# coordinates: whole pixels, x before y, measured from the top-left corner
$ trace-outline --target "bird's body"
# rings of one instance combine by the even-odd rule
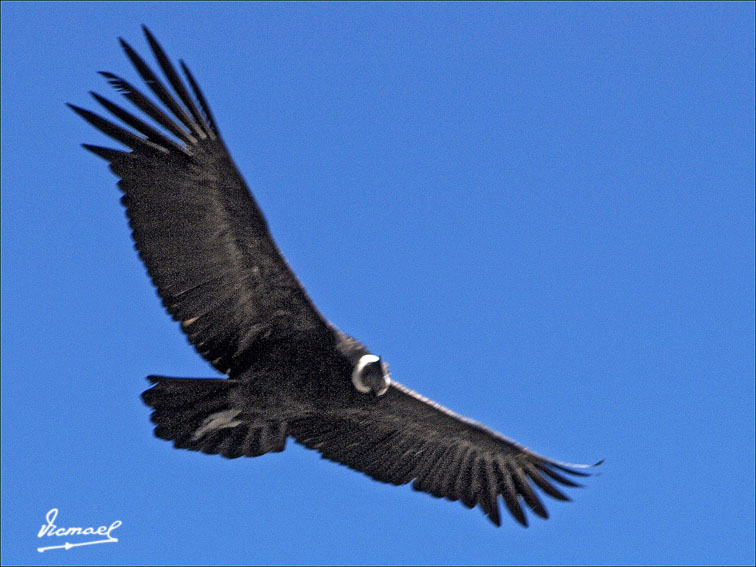
[[[191,93],[146,27],[147,39],[174,93],[170,91],[128,44],[122,41],[126,53],[167,113],[128,82],[108,72],[102,75],[162,130],[94,93],[96,100],[131,129],[126,129],[78,106],[71,108],[101,131],[129,147],[130,152],[85,144],[86,148],[107,160],[117,176],[137,249],[166,308],[201,355],[227,378],[219,379],[148,377],[153,385],[142,396],[151,409],[156,436],[172,441],[178,447],[233,458],[283,450],[288,438],[378,480],[398,485],[412,482],[415,489],[482,508],[492,521],[499,525],[499,496],[516,519],[526,525],[522,502],[542,518],[548,515],[532,485],[558,499],[568,499],[553,484],[577,485],[561,473],[585,476],[581,465],[569,465],[540,456],[480,424],[456,414],[392,380],[386,363],[355,339],[338,330],[319,313],[274,243],[265,219],[226,149],[201,91],[185,65],[181,65]]]

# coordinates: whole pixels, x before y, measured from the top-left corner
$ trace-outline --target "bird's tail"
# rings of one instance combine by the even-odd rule
[[[151,419],[156,425],[154,432],[156,437],[173,441],[175,447],[233,458],[244,456],[257,456],[270,452],[284,451],[287,434],[287,422],[256,418],[234,404],[234,397],[230,395],[235,386],[234,382],[224,379],[171,378],[158,376],[149,376],[148,380],[154,385],[142,394],[143,401],[153,409]]]

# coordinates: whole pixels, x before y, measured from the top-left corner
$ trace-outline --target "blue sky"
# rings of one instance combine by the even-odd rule
[[[2,3],[2,557],[4,564],[219,564],[754,563],[754,4],[432,4]],[[64,101],[93,108],[88,89],[117,98],[95,71],[106,70],[137,80],[116,39],[121,35],[147,57],[141,23],[149,25],[173,60],[184,58],[201,84],[233,156],[265,213],[280,247],[323,313],[388,360],[396,380],[549,456],[571,462],[607,462],[568,505],[548,499],[549,521],[532,517],[528,530],[509,520],[496,530],[479,511],[373,481],[291,443],[282,454],[233,461],[178,450],[153,437],[148,410],[139,400],[147,375],[214,376],[162,309],[132,246],[112,173],[78,145],[106,140],[64,106]],[[59,508],[58,526],[97,526],[119,520],[118,543],[38,553],[38,532],[49,509]]]

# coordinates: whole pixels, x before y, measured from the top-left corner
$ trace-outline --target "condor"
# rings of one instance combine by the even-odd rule
[[[146,121],[94,92],[95,100],[124,124],[120,125],[80,107],[68,105],[94,127],[129,148],[125,151],[85,144],[84,148],[105,159],[118,177],[135,245],[164,305],[199,353],[227,378],[220,379],[148,377],[152,385],[141,397],[152,411],[156,437],[172,441],[175,447],[233,458],[252,457],[283,450],[289,437],[324,456],[385,483],[401,485],[411,482],[414,489],[480,508],[496,525],[500,525],[499,496],[516,521],[527,526],[523,503],[541,518],[549,517],[534,487],[559,500],[569,500],[555,485],[579,486],[565,475],[588,476],[585,465],[567,464],[543,457],[473,420],[460,416],[391,379],[387,364],[358,341],[336,328],[319,312],[280,253],[259,208],[226,149],[207,102],[189,69],[181,62],[185,83],[148,29],[143,30],[165,78],[167,85],[123,39],[122,47],[153,95],[165,106],[164,110],[129,82],[109,72],[101,75],[150,120]]]

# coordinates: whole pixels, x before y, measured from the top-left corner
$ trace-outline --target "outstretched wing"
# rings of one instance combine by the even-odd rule
[[[532,486],[559,500],[570,500],[554,485],[581,486],[561,473],[585,477],[589,474],[574,469],[588,467],[557,462],[539,455],[476,422],[463,417],[393,381],[386,395],[376,398],[361,397],[363,402],[342,411],[336,410],[325,415],[297,420],[289,424],[289,434],[306,447],[318,450],[324,457],[365,473],[378,481],[399,485],[413,481],[413,489],[454,501],[459,500],[469,508],[478,505],[496,525],[500,525],[499,496],[517,521],[527,527],[527,520],[522,505],[522,501],[537,515],[547,519],[548,513]]]
[[[130,128],[125,128],[87,110],[69,104],[73,110],[99,130],[130,148],[130,152],[83,144],[85,148],[110,162],[110,169],[121,178],[119,183],[136,247],[168,312],[177,320],[195,348],[222,373],[234,372],[262,339],[283,339],[295,333],[330,333],[330,327],[321,316],[276,247],[263,216],[222,141],[206,101],[185,63],[180,65],[192,90],[193,97],[158,43],[145,26],[144,33],[172,89],[173,94],[125,41],[120,40],[125,52],[154,95],[167,107],[167,113],[127,81],[111,73],[102,73],[115,88],[164,130],[159,129],[95,93],[90,94],[106,109]]]

